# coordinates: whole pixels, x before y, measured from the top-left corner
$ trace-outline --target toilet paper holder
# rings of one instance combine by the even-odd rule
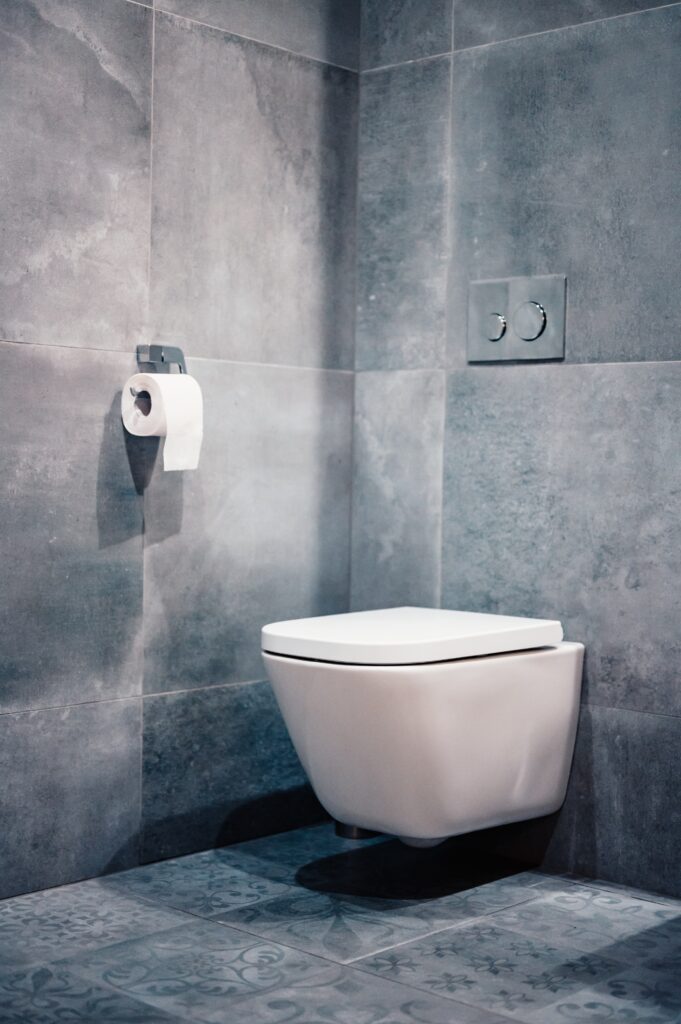
[[[172,365],[178,365],[180,373],[187,373],[184,353],[179,347],[156,344],[138,345],[136,351],[137,362],[140,367],[144,366],[149,368],[146,372],[170,373]]]

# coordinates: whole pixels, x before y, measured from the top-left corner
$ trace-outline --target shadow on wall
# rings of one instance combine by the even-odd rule
[[[228,800],[170,817],[151,824],[142,838],[134,836],[116,852],[105,868],[105,873],[112,873],[131,863],[130,854],[142,864],[210,849],[222,847],[269,835],[320,823],[329,818],[308,786],[301,786],[230,805]],[[150,856],[145,854],[145,844],[155,852]]]
[[[120,544],[146,531],[144,516],[141,530],[135,497],[143,496],[150,484],[160,449],[160,439],[156,437],[140,437],[130,434],[123,425],[121,418],[121,391],[114,395],[104,419],[104,428],[98,466],[96,515],[100,550]],[[153,543],[180,532],[183,514],[183,473],[157,473],[158,514],[154,518],[153,536],[146,539]]]

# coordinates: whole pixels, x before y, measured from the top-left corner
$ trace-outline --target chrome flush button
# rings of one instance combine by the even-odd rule
[[[513,329],[518,336],[525,341],[531,342],[540,337],[546,328],[547,320],[545,310],[538,302],[530,301],[522,303],[513,314]]]
[[[487,320],[487,337],[489,341],[494,342],[500,341],[503,337],[506,331],[507,324],[504,316],[498,313],[491,313]]]

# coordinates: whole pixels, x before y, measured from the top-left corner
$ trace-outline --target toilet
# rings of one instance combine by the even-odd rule
[[[266,669],[290,736],[318,799],[332,817],[343,825],[395,835],[412,845],[430,846],[454,835],[548,814],[559,809],[565,797],[577,726],[584,645],[565,642],[559,621],[416,607],[402,607],[293,620],[266,625],[262,631],[262,650]]]

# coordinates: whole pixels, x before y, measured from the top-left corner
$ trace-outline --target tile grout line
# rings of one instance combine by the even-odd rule
[[[210,684],[198,687],[145,693],[140,693],[117,697],[107,697],[99,699],[21,709],[13,711],[0,711],[0,721],[3,717],[31,714],[36,714],[49,711],[59,711],[95,705],[119,703],[134,701],[146,701],[156,698],[199,693],[224,689],[225,690],[243,686],[250,686],[266,682],[264,678],[240,680],[227,683]]]
[[[204,27],[235,39],[240,39],[298,59],[310,62],[325,67],[330,67],[353,74],[359,75],[359,68],[354,68],[297,51],[241,33],[237,33],[232,30],[182,14],[167,10],[160,6],[155,6],[154,11],[162,14],[166,17]]]
[[[505,37],[505,38],[458,48],[454,47],[454,12],[452,17],[451,49],[434,54],[374,67],[359,69],[361,75],[384,71],[437,59],[446,56],[455,56],[469,52],[504,45],[522,39],[528,39],[581,28],[585,26],[620,20],[626,18],[632,18],[655,11],[664,10],[668,8],[681,7],[681,0],[675,0],[669,3],[656,4],[646,8],[559,26],[539,31]]]

